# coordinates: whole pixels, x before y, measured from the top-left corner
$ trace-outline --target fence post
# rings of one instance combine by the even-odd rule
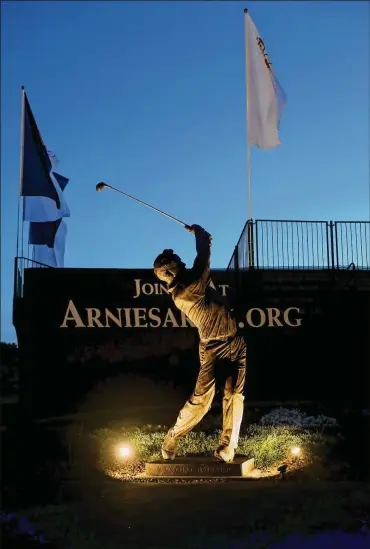
[[[21,292],[22,288],[22,281],[20,271],[22,267],[22,258],[15,257],[14,264],[14,281],[13,300],[12,317],[13,321],[13,325],[15,325],[16,311],[19,301],[22,296]]]
[[[18,269],[18,257],[15,257],[14,266],[14,281],[13,298],[13,302],[16,297],[17,297],[17,293]]]
[[[336,267],[339,271],[339,256],[338,237],[338,232],[337,228],[338,222],[334,222],[335,236],[335,242],[336,260]],[[341,251],[341,256],[343,259],[343,248]],[[341,237],[341,242],[342,240],[342,235]]]
[[[334,245],[334,241],[333,226],[334,226],[332,221],[329,222],[330,232],[330,240],[331,258],[331,265],[332,269],[335,269],[335,262]]]
[[[234,265],[235,271],[239,271],[239,256],[238,245],[236,245],[234,251]]]
[[[248,264],[249,268],[254,268],[254,240],[253,225],[253,221],[249,219],[248,224]]]

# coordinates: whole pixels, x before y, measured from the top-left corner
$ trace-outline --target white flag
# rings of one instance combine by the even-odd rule
[[[258,31],[248,13],[245,12],[245,36],[247,91],[247,121],[248,145],[254,145],[262,149],[271,149],[281,144],[278,136],[279,123],[283,108],[286,102],[286,95],[277,80],[263,42],[259,35]]]

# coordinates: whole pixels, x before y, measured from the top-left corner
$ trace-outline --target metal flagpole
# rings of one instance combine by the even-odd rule
[[[245,79],[246,101],[246,118],[247,154],[247,160],[248,194],[248,219],[252,219],[252,204],[251,181],[251,149],[249,143],[249,138],[248,134],[249,126],[249,77],[248,79],[249,71],[249,33],[248,16],[247,18],[248,10],[246,9],[244,10],[245,32]]]
[[[244,9],[245,19],[245,45],[246,67],[246,71],[245,75],[246,81],[246,126],[247,148],[247,167],[248,201],[248,219],[251,220],[252,218],[252,211],[251,188],[251,182],[250,159],[250,150],[248,130],[249,130],[249,65],[250,58],[249,45],[249,28],[247,16],[248,12],[248,9]]]
[[[21,121],[20,144],[20,163],[19,186],[18,211],[17,230],[17,245],[16,255],[19,256],[19,240],[21,240],[21,254],[23,257],[23,219],[22,221],[21,238],[19,238],[20,226],[20,219],[21,207],[20,209],[21,201],[21,197],[23,174],[24,143],[24,131],[25,109],[25,96],[24,85],[21,88]]]
[[[19,236],[20,228],[21,200],[21,194],[23,174],[23,162],[24,140],[24,120],[25,116],[24,85],[21,88],[21,120],[20,143],[20,169],[19,192],[18,202],[17,221],[16,255],[14,263],[14,291],[13,300],[17,297],[19,297],[19,290],[20,292],[18,273],[22,270],[22,265],[19,265],[19,261],[18,258],[20,253],[19,246],[20,234]],[[23,221],[22,223],[21,242],[21,247],[23,251]],[[14,302],[13,301],[13,320],[15,315]]]
[[[248,221],[247,225],[248,229],[248,263],[249,267],[254,267],[254,252],[253,231],[252,208],[251,181],[251,172],[250,163],[251,155],[249,139],[249,95],[250,97],[249,88],[249,76],[250,72],[249,67],[250,60],[249,41],[248,9],[244,9],[245,29],[245,45],[246,67],[246,128],[247,150],[247,179],[248,201]]]

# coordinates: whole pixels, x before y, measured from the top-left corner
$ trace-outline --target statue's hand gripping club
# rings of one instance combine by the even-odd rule
[[[191,233],[196,235],[197,231],[199,233],[203,233],[204,236],[209,238],[210,244],[212,241],[212,237],[204,228],[199,225],[195,225],[197,224],[189,226],[190,225],[185,225],[185,229]]]

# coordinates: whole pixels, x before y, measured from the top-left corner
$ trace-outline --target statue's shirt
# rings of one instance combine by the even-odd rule
[[[211,286],[210,271],[210,255],[211,239],[209,234],[199,227],[195,232],[197,251],[197,256],[191,269],[183,271],[169,287],[174,303],[191,321],[197,327],[201,341],[220,340],[235,336],[237,332],[236,321],[226,301],[216,289]]]

